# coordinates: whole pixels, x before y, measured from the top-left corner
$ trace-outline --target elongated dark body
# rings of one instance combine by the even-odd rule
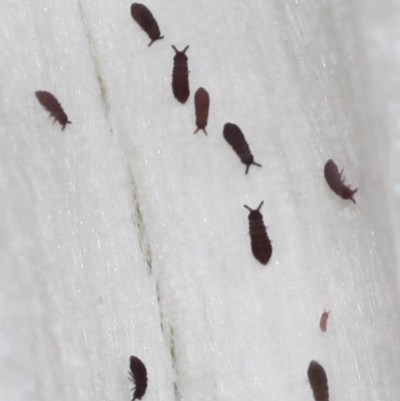
[[[345,185],[345,177],[342,178],[343,170],[340,173],[337,166],[333,160],[329,159],[326,163],[324,169],[324,175],[327,183],[331,190],[340,197],[345,200],[349,199],[356,203],[353,197],[358,190],[359,189],[352,190],[349,186]]]
[[[62,125],[62,130],[64,130],[66,125],[71,123],[68,118],[61,105],[58,101],[54,95],[49,92],[45,91],[36,91],[35,94],[39,102],[45,109],[51,113],[50,116],[52,117]]]
[[[164,36],[161,36],[160,30],[157,22],[150,11],[145,5],[138,3],[133,3],[131,6],[131,14],[133,18],[148,35],[151,40],[148,46],[152,45],[154,41],[164,38]]]
[[[136,399],[140,400],[145,393],[147,388],[147,371],[145,365],[138,357],[132,356],[130,358],[130,379],[135,385],[132,401]]]
[[[318,362],[312,360],[309,365],[307,373],[308,377],[315,401],[329,401],[329,393],[328,382],[325,370]]]
[[[185,103],[190,95],[188,75],[188,59],[185,53],[190,46],[186,46],[181,52],[177,50],[173,44],[172,47],[176,53],[174,57],[174,63],[172,77],[172,87],[175,98],[181,103]]]
[[[237,154],[242,162],[243,164],[247,165],[245,173],[247,174],[249,169],[251,165],[255,165],[261,167],[261,165],[255,162],[253,156],[251,152],[248,144],[242,132],[238,126],[232,123],[225,123],[223,131],[223,135],[226,140]]]
[[[330,311],[325,311],[325,309],[320,318],[320,327],[321,331],[326,332],[327,330],[327,323],[329,316]]]
[[[196,120],[197,130],[193,133],[197,133],[199,130],[203,130],[207,136],[207,133],[205,127],[207,126],[210,101],[209,94],[204,88],[200,87],[196,92],[194,98],[195,102]]]
[[[263,221],[263,217],[260,210],[264,202],[262,201],[257,209],[253,210],[248,205],[244,205],[250,212],[248,216],[249,222],[249,231],[251,239],[251,246],[252,252],[255,258],[262,264],[266,265],[270,259],[272,254],[272,247],[271,242],[267,234],[266,228]]]

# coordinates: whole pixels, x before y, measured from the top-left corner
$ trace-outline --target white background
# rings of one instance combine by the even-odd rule
[[[158,21],[165,38],[148,47],[149,38],[131,18],[129,0],[2,0],[0,18],[0,395],[1,401],[131,400],[131,384],[127,379],[129,355],[138,355],[148,367],[149,387],[143,401],[313,400],[306,372],[312,358],[326,367],[332,400],[394,401],[400,397],[399,249],[400,143],[400,4],[394,0],[294,0],[242,1],[238,0],[156,1],[146,3]],[[258,263],[251,254],[245,203],[255,209],[263,199],[262,214],[275,250],[267,267]],[[191,96],[184,106],[174,99],[171,89],[173,43],[179,50],[188,45]],[[251,167],[249,173],[222,137],[222,127],[227,121],[240,125],[261,168]],[[358,189],[355,205],[334,195],[323,179],[323,165],[331,157],[345,173],[347,183]],[[63,132],[33,96],[36,89],[55,93],[72,123]],[[206,87],[211,97],[208,137],[195,131],[193,95],[198,86]],[[319,318],[324,309],[331,310],[326,334],[318,330]]]

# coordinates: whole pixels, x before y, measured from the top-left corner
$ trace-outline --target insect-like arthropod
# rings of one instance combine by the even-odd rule
[[[207,133],[205,127],[207,126],[209,109],[210,101],[209,94],[204,88],[200,87],[196,92],[194,98],[195,102],[196,120],[197,130],[193,133],[197,133],[199,130],[203,130],[207,136]]]
[[[133,382],[135,386],[134,390],[133,397],[132,401],[136,399],[140,400],[145,393],[147,388],[147,371],[145,365],[138,357],[132,356],[130,358],[130,375],[129,379]]]
[[[185,53],[190,46],[186,46],[182,51],[178,51],[173,44],[172,47],[176,53],[174,57],[174,63],[172,77],[172,87],[175,98],[182,103],[186,102],[188,98],[190,93],[189,88],[188,73],[188,65],[187,63],[188,59]]]
[[[359,189],[352,190],[349,186],[345,185],[345,177],[342,178],[343,170],[340,173],[337,166],[333,160],[329,159],[326,163],[324,169],[324,175],[327,183],[331,190],[339,196],[344,199],[349,199],[356,203],[353,197],[358,190]]]
[[[251,152],[248,144],[242,132],[238,126],[232,123],[225,123],[223,131],[223,135],[226,140],[237,154],[241,160],[243,164],[247,165],[245,173],[247,174],[251,164],[261,167],[261,165],[255,162],[253,156]]]
[[[152,45],[154,41],[164,38],[164,36],[161,36],[159,27],[157,22],[150,11],[145,5],[138,3],[133,3],[131,6],[131,14],[133,18],[148,35],[150,37],[151,41],[148,46]]]
[[[36,91],[35,94],[37,98],[40,103],[45,109],[51,113],[50,116],[59,122],[62,126],[62,130],[66,129],[65,128],[66,124],[71,124],[67,116],[62,107],[54,95],[49,92],[45,91]]]
[[[325,311],[325,308],[324,311],[321,316],[319,325],[321,330],[321,331],[326,332],[327,330],[327,323],[330,311]]]
[[[269,261],[272,254],[272,247],[271,242],[267,234],[265,224],[264,226],[263,217],[260,211],[264,201],[262,201],[257,209],[253,210],[248,205],[244,205],[250,212],[248,216],[249,222],[249,229],[251,240],[251,244],[252,252],[255,258],[261,263],[265,265]]]
[[[316,361],[312,360],[309,365],[307,373],[311,388],[312,388],[313,394],[315,401],[329,401],[329,391],[327,377],[324,368]]]

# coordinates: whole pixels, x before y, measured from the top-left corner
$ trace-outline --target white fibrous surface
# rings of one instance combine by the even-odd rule
[[[391,401],[398,399],[400,359],[399,275],[400,195],[400,4],[393,0],[367,1],[281,0],[245,2],[240,0],[154,1],[145,3],[158,21],[163,38],[148,46],[149,38],[130,15],[131,0],[24,1],[4,0],[0,17],[0,292],[0,399],[6,401],[132,400],[132,383],[128,382],[129,355],[137,355],[147,366],[149,385],[143,401],[313,400],[306,372],[311,359],[319,362],[327,372],[331,400]],[[268,265],[262,266],[251,253],[246,205],[255,208],[263,201],[262,214],[274,250]],[[172,96],[171,79],[174,49],[187,49],[191,96],[184,106]],[[249,172],[221,135],[226,121],[239,125],[259,166],[251,166]],[[335,195],[324,181],[323,170],[326,160],[333,159],[346,178],[346,184],[358,189],[354,204]],[[63,131],[34,97],[37,90],[53,92],[72,122]],[[193,95],[200,86],[208,90],[211,102],[206,135],[196,130]],[[320,331],[319,320],[323,310],[330,311],[326,332]]]

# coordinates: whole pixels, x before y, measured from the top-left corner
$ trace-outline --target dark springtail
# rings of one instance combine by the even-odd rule
[[[132,17],[140,26],[147,34],[151,40],[148,46],[152,45],[154,41],[164,38],[164,36],[161,36],[160,30],[157,22],[150,11],[145,5],[138,3],[133,3],[131,6],[131,13]]]
[[[45,91],[36,91],[35,94],[39,102],[45,109],[51,113],[50,116],[52,117],[62,125],[62,130],[66,129],[65,128],[66,124],[71,124],[71,121],[69,121],[67,116],[62,107],[54,95],[49,92]]]
[[[223,135],[226,140],[237,154],[242,162],[243,164],[247,165],[245,173],[247,174],[249,169],[251,165],[255,165],[261,167],[261,165],[255,162],[253,156],[251,152],[248,144],[242,132],[238,126],[232,123],[226,123],[223,130]]]
[[[272,247],[271,242],[267,234],[265,224],[264,226],[263,217],[260,210],[264,202],[262,201],[257,209],[253,210],[248,205],[244,205],[250,212],[248,216],[249,222],[249,231],[251,239],[251,246],[252,252],[255,258],[262,264],[266,265],[270,259],[272,254]]]
[[[194,133],[196,133],[201,129],[207,136],[207,132],[205,128],[207,126],[210,101],[209,94],[204,88],[200,87],[196,92],[194,98],[195,102],[196,122],[197,128]]]
[[[329,401],[329,392],[327,376],[325,371],[323,367],[317,362],[312,360],[309,365],[307,373],[308,377],[315,401]]]
[[[330,311],[325,311],[325,309],[321,316],[319,325],[321,330],[321,331],[326,332],[327,330],[327,323],[329,316]]]
[[[326,163],[324,169],[324,175],[327,183],[331,190],[340,197],[345,200],[349,199],[356,203],[353,197],[358,190],[359,189],[352,190],[349,186],[345,185],[345,177],[342,178],[343,170],[340,173],[337,166],[333,160],[329,159]]]
[[[145,366],[143,362],[139,358],[135,356],[130,356],[130,377],[129,379],[133,382],[135,386],[133,390],[134,390],[133,397],[132,401],[137,399],[141,399],[145,393],[147,388],[147,371]]]
[[[181,103],[185,103],[190,95],[188,75],[188,58],[185,53],[190,46],[186,46],[182,51],[178,51],[173,44],[172,47],[176,53],[174,57],[174,63],[172,77],[172,87],[175,98]]]

